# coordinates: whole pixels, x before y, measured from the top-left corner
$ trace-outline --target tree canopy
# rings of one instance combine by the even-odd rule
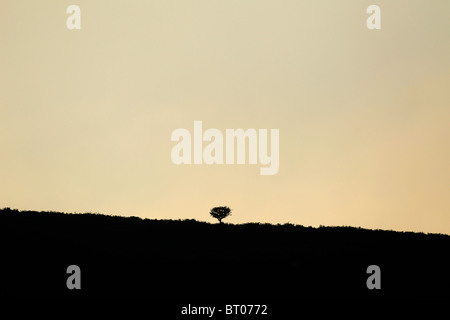
[[[221,206],[219,207],[215,207],[211,209],[210,214],[213,217],[219,220],[220,223],[222,223],[222,219],[223,219],[231,215],[231,210],[229,207],[225,206]]]

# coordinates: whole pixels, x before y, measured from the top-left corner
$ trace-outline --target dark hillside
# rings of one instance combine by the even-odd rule
[[[170,299],[312,299],[338,298],[375,299],[389,298],[448,299],[450,284],[450,261],[448,257],[450,246],[450,236],[444,235],[372,230],[349,227],[328,227],[314,228],[290,225],[247,224],[243,225],[215,224],[194,221],[146,220],[96,214],[67,214],[52,212],[38,212],[1,209],[0,213],[1,269],[2,281],[0,295],[15,298],[137,298]],[[69,265],[77,265],[81,268],[82,290],[69,290],[66,286],[67,275],[66,270]],[[366,285],[367,276],[366,270],[369,265],[378,265],[381,269],[381,290],[369,290]]]

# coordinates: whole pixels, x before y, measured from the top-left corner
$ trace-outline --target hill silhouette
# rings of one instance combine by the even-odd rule
[[[94,214],[71,214],[52,212],[19,211],[6,208],[0,210],[0,237],[2,251],[0,295],[8,298],[111,299],[316,299],[448,299],[450,285],[448,252],[450,247],[450,236],[446,235],[364,229],[351,227],[326,227],[314,228],[289,224],[275,225],[254,223],[241,225],[213,224],[191,220],[155,220]],[[66,270],[69,265],[78,265],[81,269],[81,290],[68,290],[66,286],[67,275]],[[365,284],[369,275],[365,272],[369,265],[378,265],[381,269],[381,290],[369,290]]]

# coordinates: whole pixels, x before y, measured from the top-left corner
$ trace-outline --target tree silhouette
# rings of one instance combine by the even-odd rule
[[[215,207],[211,209],[210,214],[213,217],[219,220],[220,223],[222,223],[222,219],[223,219],[231,215],[231,210],[229,207],[225,206],[220,206],[222,207]]]

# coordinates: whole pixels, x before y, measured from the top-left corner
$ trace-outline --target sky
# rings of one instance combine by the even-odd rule
[[[193,219],[217,223],[209,214],[211,207],[225,205],[234,211],[224,222],[294,223],[309,226],[352,226],[365,228],[450,234],[450,2],[445,0],[344,1],[192,0],[151,1],[137,0],[56,1],[0,0],[0,207],[42,211],[89,212],[156,219]],[[273,175],[260,175],[260,164],[173,164],[171,157],[173,131],[182,127],[194,133],[194,121],[202,121],[203,129],[279,129],[279,172]],[[375,3],[381,8],[381,30],[368,30],[366,7]],[[74,4],[81,8],[81,29],[69,30],[66,24],[68,6]]]

